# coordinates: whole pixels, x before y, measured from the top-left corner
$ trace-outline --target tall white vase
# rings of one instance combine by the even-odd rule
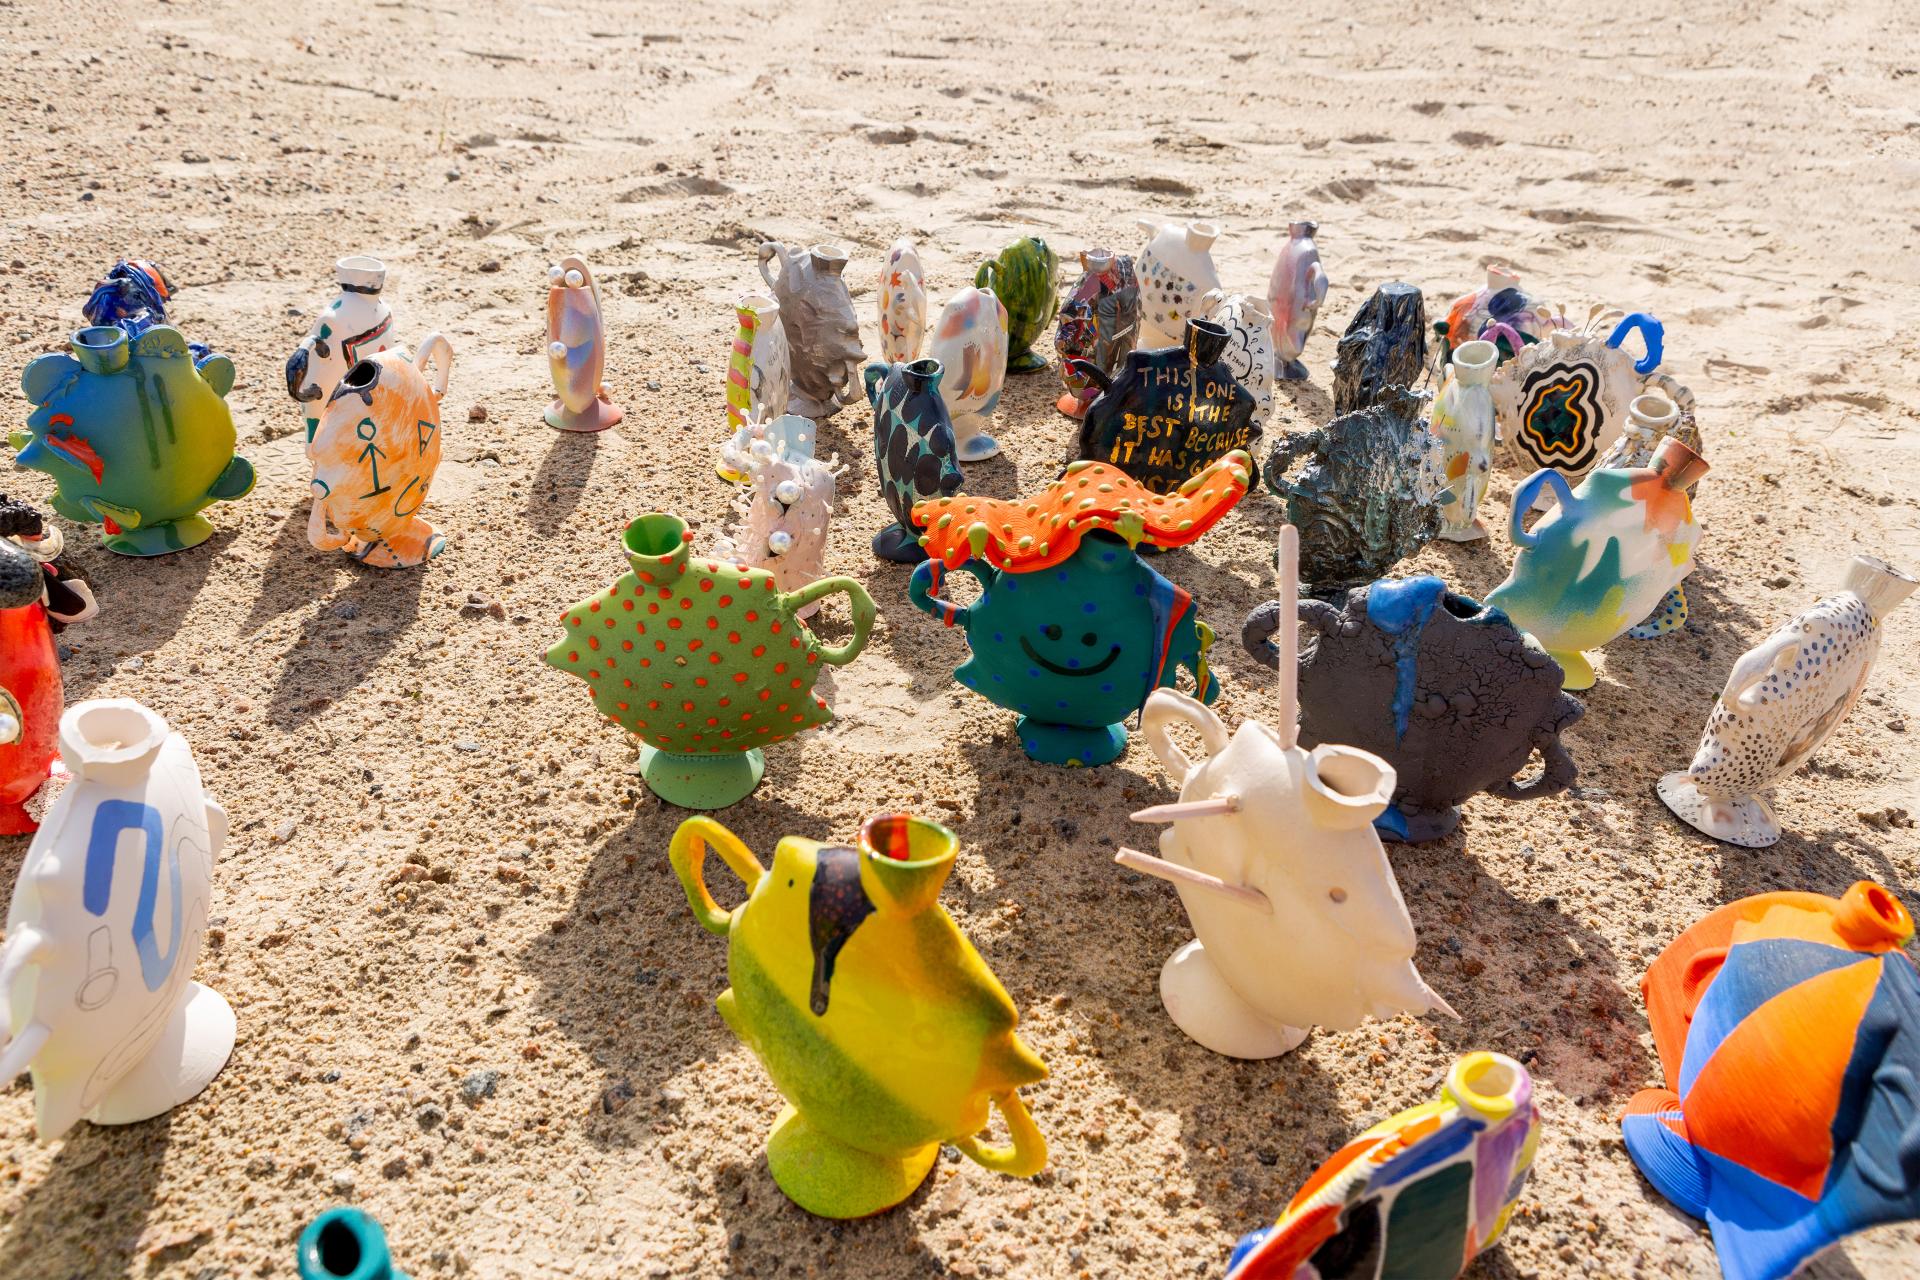
[[[1443,491],[1452,497],[1440,505],[1442,524],[1438,537],[1457,543],[1487,539],[1489,533],[1477,515],[1478,506],[1486,491],[1496,436],[1496,415],[1490,384],[1498,359],[1498,348],[1491,342],[1476,339],[1456,347],[1432,407],[1429,428],[1442,442]]]
[[[189,746],[156,714],[131,699],[100,699],[74,704],[60,719],[61,754],[75,778],[55,799],[23,862],[12,896],[0,968],[11,1039],[0,1052],[0,1080],[30,1069],[34,1085],[36,1131],[43,1142],[60,1138],[82,1117],[106,1125],[150,1119],[198,1095],[224,1066],[235,1043],[236,1018],[223,997],[191,979],[205,936],[212,871],[228,830],[225,811],[205,793]]]

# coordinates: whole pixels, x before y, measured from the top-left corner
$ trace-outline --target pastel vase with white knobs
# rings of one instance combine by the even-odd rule
[[[289,395],[301,405],[307,441],[311,441],[322,410],[343,375],[361,359],[398,345],[390,307],[382,296],[388,270],[380,260],[365,254],[338,259],[334,267],[340,294],[315,321],[309,332],[286,362],[285,375]]]
[[[321,550],[341,550],[362,563],[382,568],[417,567],[444,551],[447,539],[420,514],[442,456],[441,403],[451,371],[452,349],[437,331],[422,340],[417,357],[409,358],[403,348],[386,351],[357,363],[334,390],[309,448],[314,464],[308,536],[312,545]]]
[[[1583,651],[1603,646],[1646,617],[1690,571],[1700,531],[1686,489],[1708,471],[1706,462],[1675,438],[1660,442],[1649,468],[1594,470],[1574,489],[1556,469],[1539,470],[1515,491],[1508,532],[1518,551],[1509,577],[1487,597],[1486,603],[1505,612],[1514,624],[1535,637],[1566,672],[1564,688],[1577,691],[1592,687],[1597,676]],[[1522,522],[1539,490],[1553,488],[1558,503],[1528,531]]]
[[[1000,399],[1007,370],[1008,319],[1005,307],[991,290],[965,286],[949,299],[937,320],[928,347],[928,356],[941,365],[940,394],[947,408],[961,463],[976,462],[995,456],[1002,446],[988,431]]]
[[[927,322],[927,301],[923,283],[924,272],[914,244],[903,237],[895,242],[881,271],[877,303],[883,359],[889,363],[914,360],[919,357]]]
[[[0,948],[0,996],[5,996],[11,1039],[0,1051],[0,1078],[10,1080],[24,1069],[33,1073],[36,1132],[43,1143],[60,1138],[82,1117],[99,1124],[127,1124],[157,1116],[201,1093],[225,1064],[235,1043],[236,1018],[224,998],[191,978],[205,935],[213,869],[227,834],[227,814],[204,791],[188,742],[155,713],[129,699],[99,699],[74,704],[60,719],[61,756],[75,777],[54,800],[21,865],[8,914],[6,941]]]
[[[735,300],[736,326],[729,353],[726,393],[727,418],[730,435],[717,471],[722,478],[745,484],[748,474],[734,459],[749,449],[751,427],[787,415],[791,383],[789,342],[782,322],[779,303],[768,294],[746,293]]]
[[[1329,286],[1314,238],[1318,225],[1310,221],[1289,223],[1287,244],[1280,251],[1269,280],[1267,301],[1272,320],[1272,333],[1277,379],[1292,381],[1306,380],[1309,372],[1300,359]]]
[[[1497,428],[1490,384],[1499,356],[1493,343],[1476,339],[1454,349],[1442,386],[1433,401],[1428,427],[1443,443],[1443,484],[1439,505],[1441,521],[1438,537],[1451,542],[1470,542],[1487,538],[1489,533],[1477,513],[1489,479]]]
[[[759,247],[759,270],[776,301],[789,346],[790,392],[784,410],[817,420],[833,416],[858,396],[858,371],[864,359],[857,318],[843,274],[849,254],[838,246],[817,244],[800,251],[773,240]],[[777,258],[781,267],[777,277],[769,267]]]
[[[1217,224],[1200,221],[1185,223],[1139,218],[1136,223],[1150,234],[1150,239],[1135,261],[1142,301],[1141,332],[1137,348],[1159,348],[1181,344],[1188,320],[1205,317],[1205,294],[1222,286],[1210,250],[1221,229]]]
[[[605,430],[623,420],[624,410],[610,401],[603,384],[607,344],[601,300],[591,272],[583,257],[569,256],[548,270],[547,328],[549,372],[556,395],[543,417],[548,425],[563,432],[590,433]]]
[[[1253,395],[1255,402],[1254,423],[1264,423],[1271,412],[1276,374],[1272,327],[1273,317],[1267,303],[1254,294],[1227,294],[1222,290],[1213,290],[1203,298],[1206,317],[1226,329],[1228,340],[1220,358],[1237,381]]]
[[[813,423],[796,415],[786,415],[770,424],[755,424],[750,449],[738,463],[748,477],[746,506],[736,529],[716,543],[715,556],[772,572],[777,591],[793,592],[824,576],[830,517],[833,513],[837,475],[846,469],[835,456],[824,462],[813,457]],[[823,602],[817,599],[796,611],[803,620],[818,610]]]
[[[1920,581],[1874,557],[1855,556],[1847,567],[1842,588],[1789,619],[1736,662],[1709,718],[1690,768],[1665,775],[1658,784],[1658,795],[1677,816],[1713,838],[1746,847],[1763,848],[1778,842],[1782,830],[1763,792],[1795,772],[1839,727],[1863,692],[1880,648],[1884,617],[1920,586]]]
[[[1165,688],[1150,694],[1141,717],[1142,735],[1180,792],[1179,802],[1137,812],[1135,821],[1172,823],[1159,840],[1159,858],[1124,849],[1115,861],[1174,883],[1197,936],[1168,959],[1160,973],[1160,994],[1169,1015],[1186,1034],[1212,1051],[1247,1060],[1278,1056],[1297,1046],[1314,1026],[1349,1031],[1366,1018],[1451,1009],[1426,985],[1413,964],[1416,934],[1373,822],[1388,806],[1396,786],[1393,768],[1371,752],[1326,743],[1307,752],[1296,742],[1294,627],[1279,629],[1281,696],[1274,727],[1249,719],[1232,733],[1212,711],[1193,698]],[[1280,548],[1282,609],[1291,613],[1297,597],[1297,534],[1283,525]],[[1176,725],[1196,731],[1208,754],[1195,761],[1173,740]]]

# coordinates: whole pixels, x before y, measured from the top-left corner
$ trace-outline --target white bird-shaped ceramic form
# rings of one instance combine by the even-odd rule
[[[599,295],[588,265],[578,256],[568,256],[549,270],[548,319],[548,359],[556,397],[545,413],[545,422],[555,429],[574,432],[598,432],[622,421],[625,412],[608,399],[602,382],[606,355],[604,323]]]

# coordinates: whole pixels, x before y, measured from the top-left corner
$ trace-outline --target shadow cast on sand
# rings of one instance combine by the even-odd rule
[[[356,635],[401,636],[417,614],[430,567],[385,571],[348,563],[358,576],[341,592],[327,600],[306,619],[288,650],[280,681],[272,693],[268,721],[282,729],[298,728],[330,705],[345,690],[355,689],[387,652],[390,642],[348,644],[336,634],[344,627],[353,626]],[[337,565],[329,565],[323,570],[330,582]]]
[[[544,539],[556,538],[584,495],[600,452],[601,433],[571,433],[545,428],[553,437],[529,486],[521,517]]]
[[[64,1139],[45,1176],[25,1189],[9,1228],[8,1251],[23,1267],[34,1257],[91,1258],[84,1275],[131,1275],[141,1259],[148,1270],[185,1261],[211,1240],[211,1227],[162,1249],[156,1254],[146,1254],[142,1243],[149,1217],[157,1207],[156,1190],[160,1183],[170,1141],[169,1120],[164,1116],[128,1126],[97,1126],[82,1120]],[[37,1267],[7,1273],[53,1278]]]

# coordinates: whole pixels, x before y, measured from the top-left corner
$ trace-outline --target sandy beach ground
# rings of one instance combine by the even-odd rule
[[[17,1279],[289,1277],[299,1228],[343,1200],[376,1213],[414,1276],[1219,1276],[1234,1237],[1269,1220],[1322,1158],[1360,1127],[1432,1095],[1455,1054],[1485,1046],[1529,1061],[1546,1123],[1533,1185],[1479,1277],[1714,1277],[1707,1235],[1650,1191],[1617,1141],[1619,1108],[1658,1073],[1637,988],[1646,961],[1699,914],[1740,895],[1878,879],[1919,907],[1920,607],[1895,613],[1866,699],[1809,768],[1776,793],[1789,836],[1764,853],[1720,847],[1677,825],[1652,794],[1659,773],[1683,766],[1730,663],[1777,622],[1834,586],[1855,551],[1917,566],[1915,285],[1920,285],[1920,35],[1898,3],[1726,3],[1434,9],[1368,0],[1328,7],[1164,3],[1079,10],[987,0],[962,6],[429,2],[329,5],[11,1],[0,8],[0,340],[9,429],[26,417],[17,371],[75,327],[86,288],[119,254],[156,258],[179,285],[175,321],[239,365],[231,407],[261,482],[201,549],[149,563],[112,558],[72,529],[104,613],[68,635],[67,697],[136,696],[185,733],[233,822],[199,974],[239,1011],[240,1045],[212,1088],[165,1119],[35,1144],[25,1078],[0,1092],[0,1275]],[[714,476],[732,298],[757,282],[757,241],[842,242],[870,352],[878,263],[895,236],[917,239],[938,301],[1013,235],[1138,251],[1141,214],[1216,218],[1228,287],[1260,290],[1290,218],[1312,217],[1333,288],[1306,358],[1314,380],[1285,391],[1268,435],[1324,421],[1333,339],[1375,284],[1412,280],[1436,309],[1502,258],[1571,314],[1601,302],[1659,314],[1671,370],[1696,393],[1710,461],[1692,624],[1676,639],[1612,645],[1569,744],[1583,772],[1576,791],[1522,808],[1480,797],[1452,839],[1392,852],[1429,980],[1463,1017],[1376,1021],[1262,1064],[1210,1056],[1167,1022],[1155,977],[1188,928],[1170,889],[1110,865],[1132,809],[1173,795],[1138,738],[1114,767],[1071,775],[1024,759],[1005,713],[950,684],[964,644],[905,602],[906,573],[866,549],[881,521],[865,406],[831,420],[821,447],[848,462],[829,566],[866,582],[882,610],[868,654],[833,678],[836,724],[770,751],[767,784],[722,819],[765,857],[783,833],[849,839],[866,815],[903,807],[951,824],[965,845],[943,900],[1004,981],[1052,1078],[1027,1092],[1054,1159],[1031,1183],[995,1177],[949,1153],[921,1193],[879,1220],[831,1225],[787,1204],[760,1155],[778,1097],[715,1013],[725,946],[697,928],[665,863],[676,812],[643,791],[632,745],[541,659],[561,609],[619,573],[618,531],[638,512],[672,509],[717,535],[732,495]],[[351,251],[383,257],[400,334],[443,330],[457,349],[434,510],[453,545],[423,572],[377,573],[306,544],[307,473],[280,369]],[[545,269],[569,251],[595,264],[611,316],[610,391],[629,413],[602,438],[562,438],[542,426]],[[1273,715],[1273,681],[1231,642],[1246,611],[1269,596],[1278,504],[1256,493],[1196,548],[1164,559],[1219,632],[1226,720]],[[1012,495],[1050,479],[1072,447],[1052,371],[1011,381],[996,426],[1009,455],[971,470],[970,489]],[[1823,1280],[1920,1274],[1912,1225],[1875,1230],[1812,1268]],[[1503,536],[1408,562],[1476,595],[1502,579],[1512,547]],[[27,842],[0,839],[0,883],[10,883]],[[44,476],[11,473],[7,491],[44,501]],[[1496,480],[1494,523],[1518,476]]]

